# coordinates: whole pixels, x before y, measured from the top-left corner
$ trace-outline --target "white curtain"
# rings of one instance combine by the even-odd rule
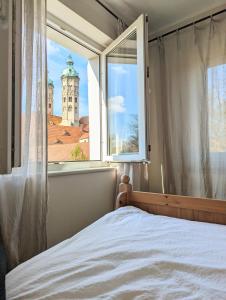
[[[156,110],[156,127],[158,132],[157,153],[162,175],[163,191],[168,193],[226,199],[226,12],[222,14],[160,39],[150,44],[151,80],[151,100]]]
[[[117,36],[118,36],[124,32],[125,29],[126,31],[127,26],[126,25],[123,21],[122,19],[117,19]]]
[[[22,32],[23,36],[22,59],[22,78],[23,82],[22,109],[22,164],[20,168],[13,169],[12,174],[0,176],[0,215],[1,237],[8,256],[9,264],[12,267],[40,252],[46,249],[46,227],[47,197],[46,138],[46,34],[45,20],[46,13],[45,0],[23,0],[23,19]]]

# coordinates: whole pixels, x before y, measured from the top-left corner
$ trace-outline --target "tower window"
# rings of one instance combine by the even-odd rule
[[[62,98],[64,99],[64,102],[66,102],[66,97]]]
[[[68,111],[72,111],[72,106],[70,104],[68,107]]]
[[[72,97],[69,97],[69,102],[72,102]]]
[[[49,102],[49,108],[51,108],[51,104]]]
[[[77,103],[77,97],[75,97],[75,103]]]

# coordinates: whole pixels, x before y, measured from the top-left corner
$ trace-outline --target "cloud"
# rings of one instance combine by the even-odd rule
[[[55,43],[49,39],[47,39],[47,47],[48,55],[54,55],[60,52],[59,46]]]
[[[125,100],[123,96],[114,96],[116,97],[112,97],[109,99],[108,106],[110,111],[112,112],[121,113],[125,112],[126,108],[125,107],[124,100]]]
[[[127,70],[121,65],[114,65],[110,67],[112,68],[111,69],[115,72],[120,75],[122,74],[126,74],[127,72]]]

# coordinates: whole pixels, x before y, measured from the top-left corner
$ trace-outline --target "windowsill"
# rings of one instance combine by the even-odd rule
[[[110,166],[109,164],[98,161],[94,161],[96,162],[70,162],[50,163],[48,165],[48,176],[52,177],[53,176],[63,176],[77,174],[91,173],[102,172],[108,171],[115,170],[115,167]]]

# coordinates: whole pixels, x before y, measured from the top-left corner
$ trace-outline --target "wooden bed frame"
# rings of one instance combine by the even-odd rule
[[[204,222],[221,224],[226,225],[226,201],[222,200],[209,199],[205,198],[197,198],[193,197],[153,193],[133,191],[132,186],[129,182],[130,178],[126,175],[121,176],[121,182],[119,186],[119,193],[116,200],[116,208],[124,206],[131,205],[139,208],[150,213],[191,220],[196,221]]]

